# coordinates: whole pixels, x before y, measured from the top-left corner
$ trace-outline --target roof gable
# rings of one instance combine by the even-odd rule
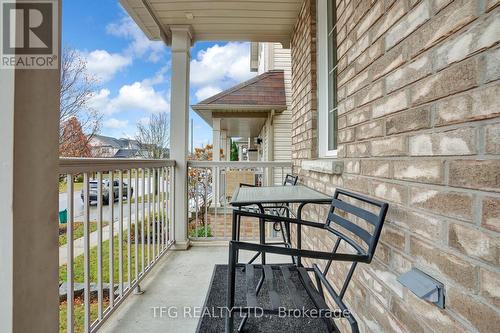
[[[286,100],[284,80],[284,70],[273,70],[264,73],[213,96],[206,99],[193,106],[194,110],[196,106],[207,105],[237,105],[260,106],[273,106],[286,107]]]

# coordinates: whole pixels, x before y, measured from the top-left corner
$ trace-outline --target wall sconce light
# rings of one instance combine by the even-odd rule
[[[418,297],[436,305],[443,310],[445,306],[444,284],[436,280],[430,276],[420,270],[416,268],[412,268],[411,270],[399,276],[397,279],[400,283],[414,293]]]

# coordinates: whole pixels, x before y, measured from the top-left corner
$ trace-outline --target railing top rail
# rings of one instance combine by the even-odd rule
[[[189,160],[187,165],[194,167],[228,167],[239,168],[270,167],[292,167],[292,161],[205,161]]]
[[[131,159],[109,158],[60,158],[59,161],[60,174],[73,173],[92,172],[116,170],[151,168],[175,166],[175,160],[157,159]]]

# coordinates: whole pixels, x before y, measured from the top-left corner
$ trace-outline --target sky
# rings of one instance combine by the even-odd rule
[[[149,41],[143,33],[120,5],[118,0],[72,0],[63,2],[62,42],[64,47],[75,49],[86,60],[89,73],[98,79],[97,91],[90,101],[91,107],[101,112],[103,117],[100,134],[119,138],[124,137],[135,138],[137,123],[146,123],[152,113],[170,112],[171,51],[162,41]],[[190,105],[194,104],[254,76],[249,67],[250,47],[249,43],[237,42],[198,42],[191,48]],[[190,118],[194,119],[194,146],[199,147],[212,141],[212,130],[197,114],[190,110]]]

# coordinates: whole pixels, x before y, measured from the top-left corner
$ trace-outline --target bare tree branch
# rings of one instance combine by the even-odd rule
[[[78,51],[69,47],[65,47],[62,53],[60,82],[61,86],[60,97],[60,125],[59,142],[61,147],[65,138],[67,141],[69,134],[64,132],[64,127],[70,119],[76,118],[80,124],[88,143],[93,136],[99,132],[102,119],[102,115],[100,111],[92,108],[89,104],[90,100],[95,96],[98,89],[98,81],[96,77],[88,73],[86,60],[82,57]]]
[[[142,123],[137,123],[137,132],[136,139],[140,144],[142,149],[147,152],[147,158],[157,159],[168,158],[168,150],[170,141],[169,124],[169,116],[165,113],[160,113],[156,114],[152,114],[146,124]]]

